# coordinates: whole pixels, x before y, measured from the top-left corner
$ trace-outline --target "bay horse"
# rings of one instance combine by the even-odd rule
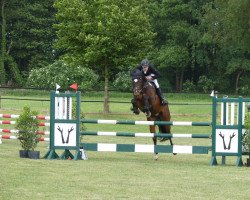
[[[157,94],[155,88],[154,83],[147,81],[146,77],[144,76],[143,72],[138,69],[136,69],[131,73],[133,90],[134,102],[139,109],[141,111],[145,113],[147,118],[147,121],[170,121],[171,117],[170,112],[168,105],[169,104],[163,105],[161,105],[161,103],[160,99]],[[162,133],[171,133],[171,126],[169,125],[158,125],[159,132]],[[149,125],[150,133],[156,133],[156,125]],[[154,145],[157,145],[157,137],[153,137],[153,141]],[[155,158],[157,161],[158,157],[158,153],[156,152],[155,152]],[[173,145],[172,139],[170,138],[169,137],[170,144]],[[162,138],[161,141],[163,141],[167,140],[167,138]]]

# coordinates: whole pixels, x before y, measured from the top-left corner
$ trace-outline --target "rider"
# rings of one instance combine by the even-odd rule
[[[158,78],[160,77],[160,73],[155,69],[153,68],[147,59],[143,59],[140,64],[135,68],[138,69],[144,73],[146,79],[150,82],[153,82],[155,86],[157,95],[159,96],[161,103],[161,105],[166,105],[167,103],[167,102],[164,97],[162,93],[158,82],[157,79]],[[139,114],[139,112],[138,107],[137,107],[134,99],[132,99],[131,102],[133,106],[133,108],[132,109],[135,114]]]

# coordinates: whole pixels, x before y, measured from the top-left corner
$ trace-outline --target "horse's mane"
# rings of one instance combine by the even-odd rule
[[[139,78],[143,76],[143,75],[142,71],[138,69],[134,69],[131,73],[131,75],[132,79]]]

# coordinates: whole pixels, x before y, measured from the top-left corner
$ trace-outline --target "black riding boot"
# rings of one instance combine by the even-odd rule
[[[134,114],[139,115],[140,112],[137,106],[136,107],[136,103],[134,99],[132,99],[131,102],[132,103],[131,112],[132,110]]]
[[[161,105],[166,105],[168,103],[165,99],[165,98],[162,93],[160,88],[156,88],[156,92],[160,99],[161,103]]]

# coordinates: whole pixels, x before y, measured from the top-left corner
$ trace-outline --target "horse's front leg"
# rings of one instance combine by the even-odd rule
[[[150,133],[156,134],[155,133],[155,125],[150,125]],[[154,136],[152,139],[153,139],[153,142],[156,147],[157,143],[157,137]],[[155,158],[153,159],[157,160],[158,158],[158,152],[155,152]]]
[[[146,116],[148,119],[151,115],[151,113],[149,109],[150,105],[149,107],[149,97],[147,95],[143,95],[143,106],[144,104],[143,112],[147,113],[146,114]]]

